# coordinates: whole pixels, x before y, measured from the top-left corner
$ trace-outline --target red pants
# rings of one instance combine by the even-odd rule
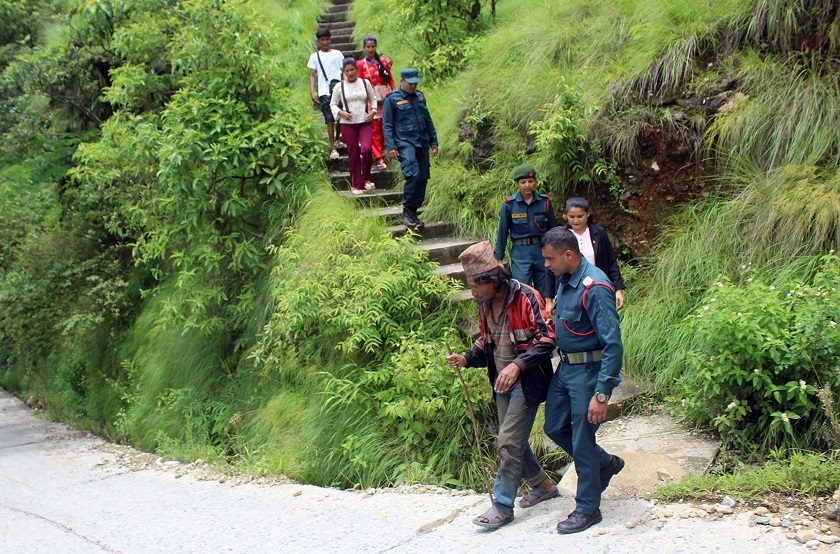
[[[348,161],[351,183],[354,189],[363,190],[365,182],[370,180],[372,160],[372,123],[348,124],[343,123],[339,125],[342,137],[347,147],[349,160]]]
[[[385,155],[384,147],[385,148],[383,128],[383,119],[373,119],[372,123],[373,133],[372,148],[374,157],[378,161],[384,159]]]

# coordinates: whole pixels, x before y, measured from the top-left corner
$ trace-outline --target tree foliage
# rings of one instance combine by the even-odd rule
[[[243,5],[202,2],[171,3],[146,1],[147,9],[161,8],[164,17],[147,18],[148,12],[136,11],[114,33],[113,44],[122,64],[111,72],[114,83],[103,92],[117,111],[102,127],[102,141],[80,145],[71,174],[72,184],[66,192],[68,207],[77,218],[98,214],[97,226],[104,235],[131,248],[136,263],[149,265],[157,279],[165,278],[170,268],[176,272],[179,293],[172,303],[169,314],[175,321],[209,331],[224,327],[226,320],[248,311],[252,297],[251,281],[264,266],[262,223],[271,202],[281,204],[289,217],[304,196],[295,173],[323,166],[315,154],[317,136],[288,90],[278,86],[278,70],[271,55],[272,34],[253,25],[254,16]]]

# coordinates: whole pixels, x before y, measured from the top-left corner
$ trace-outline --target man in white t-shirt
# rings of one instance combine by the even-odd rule
[[[320,49],[311,55],[307,66],[310,70],[310,94],[313,102],[320,105],[326,125],[331,148],[330,159],[337,159],[339,155],[336,149],[337,135],[337,127],[330,106],[330,100],[332,89],[330,82],[334,85],[342,79],[342,64],[344,57],[340,51],[331,48],[331,34],[329,29],[323,28],[316,31],[316,36]]]

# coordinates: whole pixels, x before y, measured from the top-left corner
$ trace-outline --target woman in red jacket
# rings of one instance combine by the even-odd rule
[[[369,80],[373,87],[377,102],[377,113],[373,120],[373,154],[377,161],[377,167],[382,168],[387,167],[384,157],[384,137],[382,124],[383,102],[386,95],[395,88],[395,83],[391,72],[392,60],[385,56],[380,56],[377,52],[377,39],[372,35],[367,35],[364,39],[363,44],[365,56],[358,64],[358,77]]]

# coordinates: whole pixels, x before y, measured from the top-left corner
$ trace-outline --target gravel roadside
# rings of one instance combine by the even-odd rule
[[[753,553],[826,552],[834,548],[818,539],[809,548],[788,537],[809,527],[774,527],[758,524],[752,509],[721,513],[713,506],[678,504],[660,505],[616,491],[607,490],[602,503],[604,522],[578,535],[558,536],[553,528],[574,507],[574,499],[564,496],[516,513],[515,522],[495,532],[485,532],[470,523],[489,503],[487,495],[422,486],[348,491],[302,485],[275,477],[226,476],[202,464],[161,463],[156,456],[106,442],[94,436],[36,417],[21,401],[0,390],[0,552],[22,552],[44,547],[64,553],[113,552],[404,552],[506,552],[510,551],[551,552],[561,548],[566,552],[728,552],[746,549]],[[815,537],[834,537],[815,529]]]

